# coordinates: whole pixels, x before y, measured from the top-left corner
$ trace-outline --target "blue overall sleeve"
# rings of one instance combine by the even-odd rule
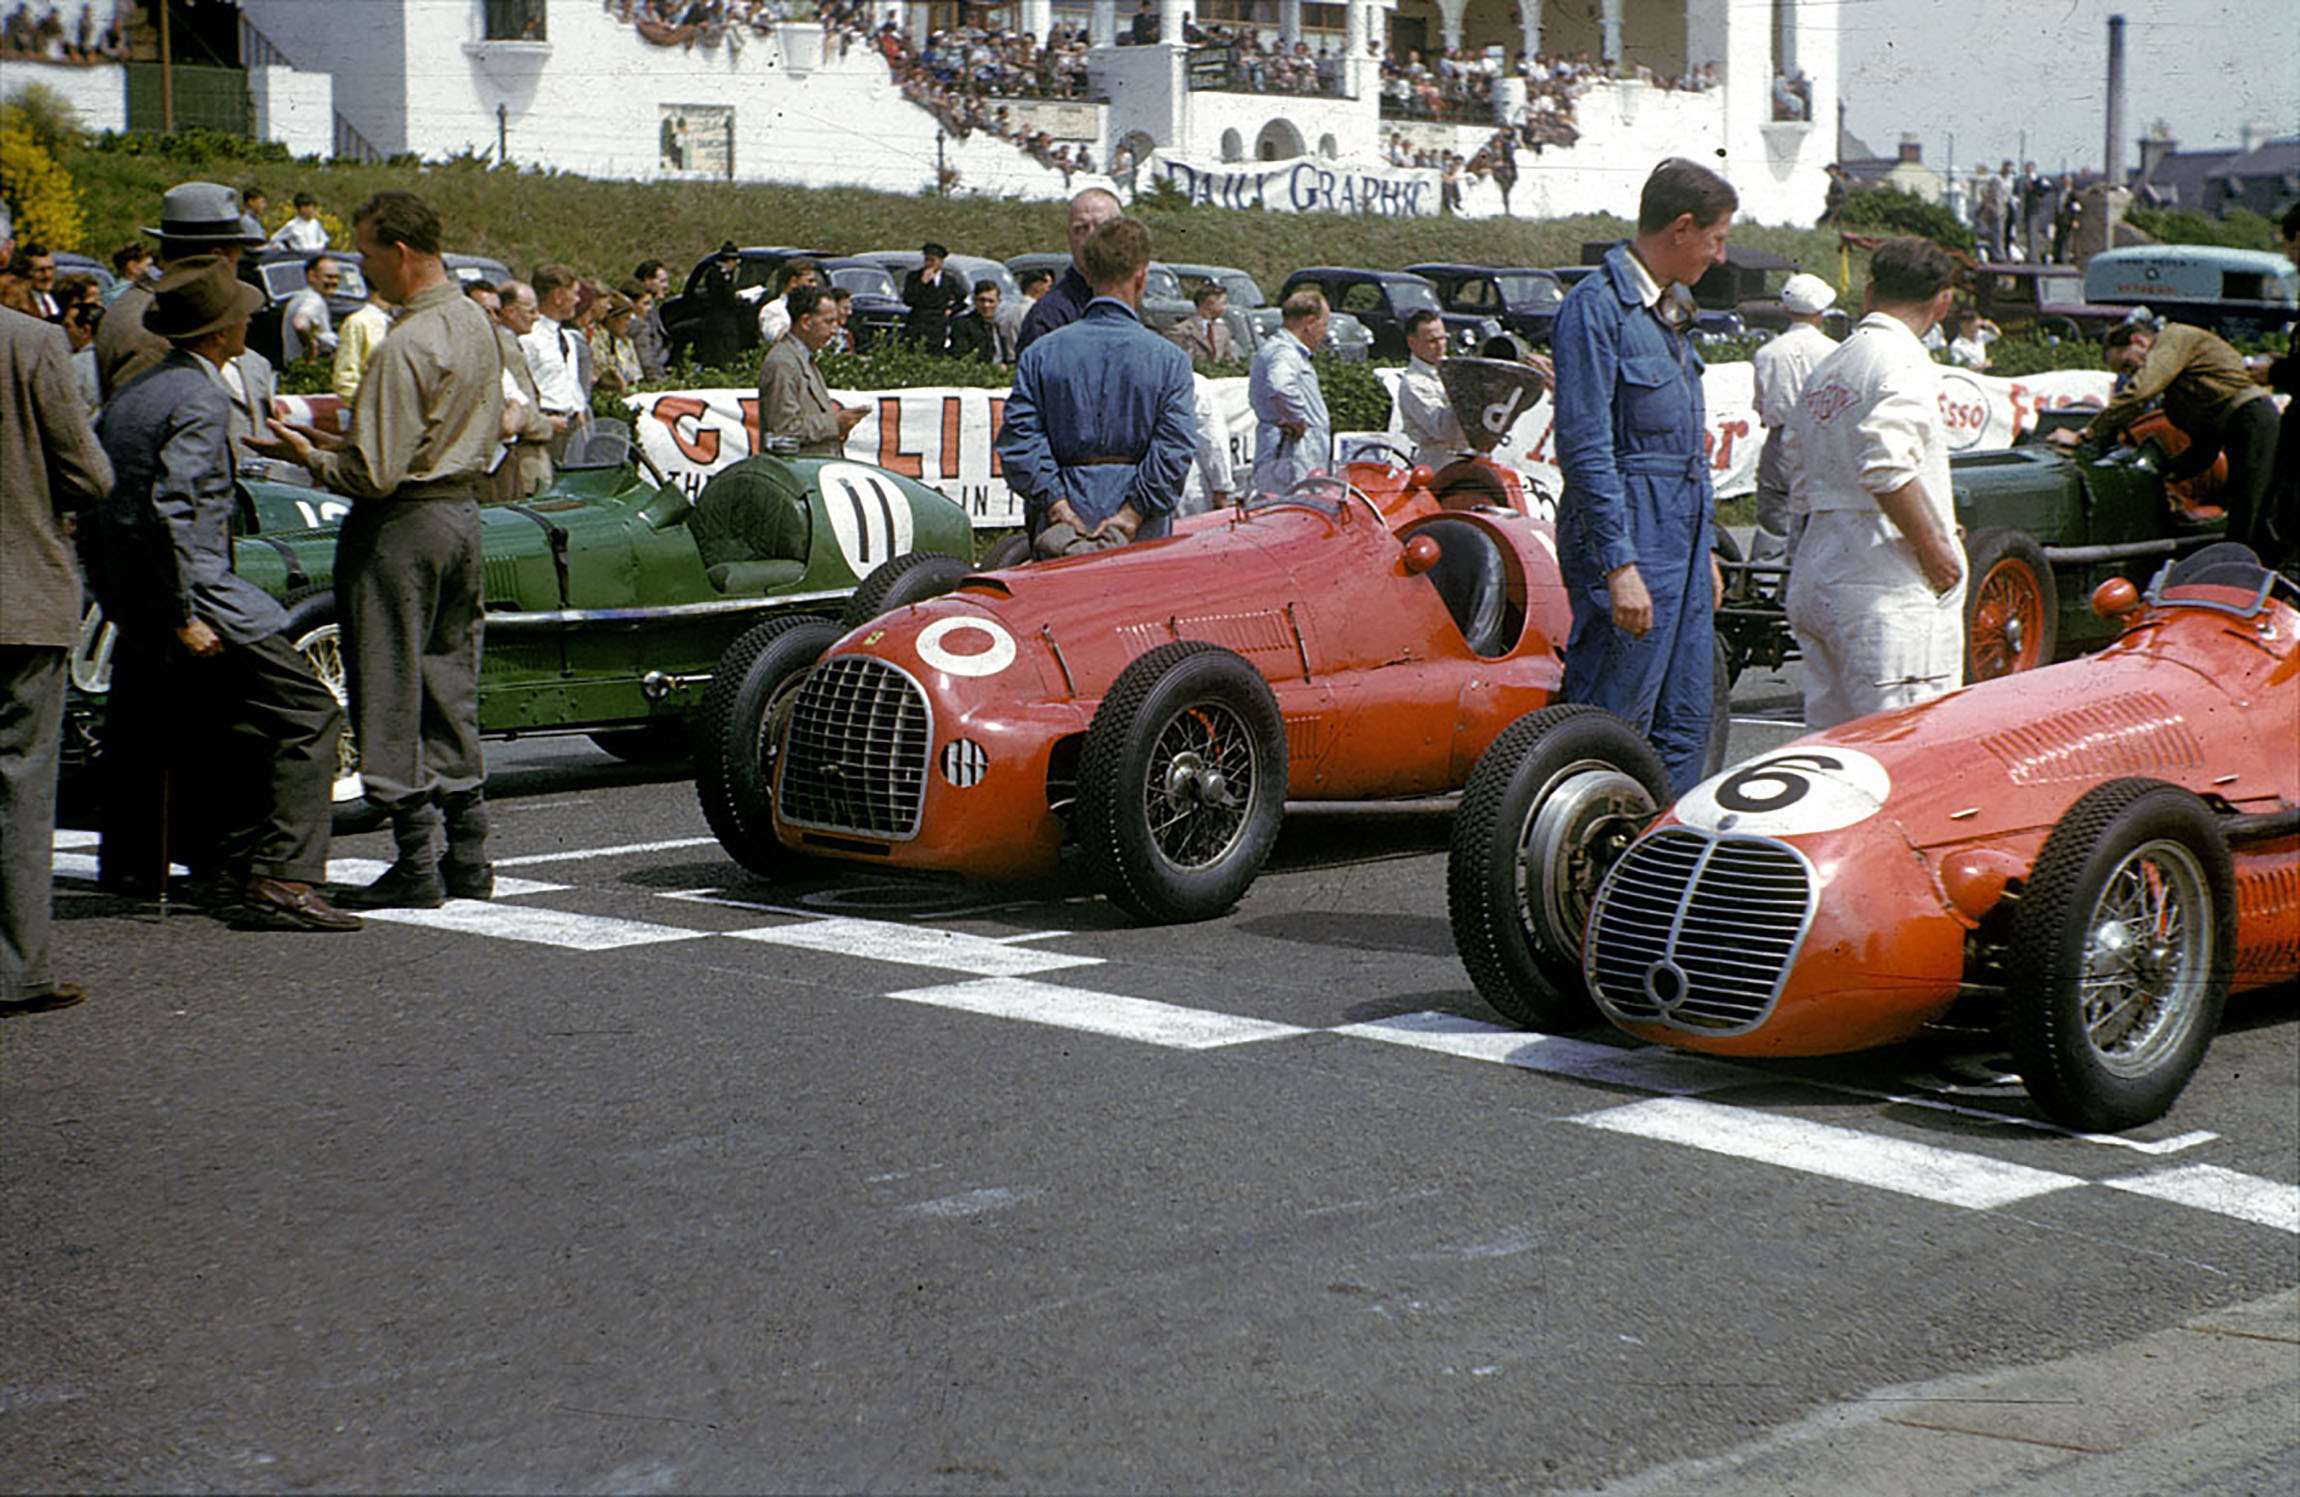
[[[1040,412],[1036,385],[1040,359],[1033,357],[1035,346],[1019,361],[996,446],[1009,487],[1023,496],[1027,523],[1034,531],[1055,502],[1066,497],[1060,482],[1060,474]]]
[[[1197,434],[1194,381],[1187,356],[1169,344],[1173,357],[1158,360],[1164,366],[1149,441],[1124,499],[1144,518],[1172,512],[1196,452]]]
[[[1579,515],[1582,532],[1592,549],[1599,573],[1605,575],[1639,560],[1629,536],[1625,490],[1616,457],[1614,398],[1619,371],[1620,316],[1616,306],[1587,296],[1567,298],[1552,332],[1552,354],[1556,376],[1554,402],[1557,455],[1566,494]]]

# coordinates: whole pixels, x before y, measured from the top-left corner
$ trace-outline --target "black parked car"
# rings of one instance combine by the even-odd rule
[[[746,247],[738,251],[735,290],[744,312],[732,320],[739,326],[739,351],[755,350],[759,342],[757,319],[759,303],[773,294],[774,275],[787,260],[804,257],[820,260],[836,258],[834,252],[786,246]],[[673,363],[692,355],[704,309],[703,299],[696,293],[705,274],[719,258],[715,252],[695,262],[681,292],[664,301],[661,310]]]
[[[1545,347],[1566,289],[1562,280],[1550,271],[1526,267],[1499,267],[1458,263],[1424,263],[1406,267],[1434,283],[1444,310],[1465,315],[1495,317],[1506,330],[1530,345]]]
[[[1473,355],[1502,333],[1502,323],[1493,316],[1447,312],[1428,278],[1410,272],[1338,267],[1310,267],[1290,274],[1277,299],[1281,303],[1295,291],[1309,285],[1319,287],[1332,310],[1349,313],[1363,323],[1371,335],[1373,357],[1403,360],[1407,355],[1404,326],[1406,318],[1422,308],[1439,311],[1448,329],[1451,351]]]
[[[282,323],[286,301],[306,287],[306,269],[311,262],[322,257],[334,261],[341,273],[335,292],[326,299],[331,321],[336,325],[367,302],[369,294],[358,253],[352,251],[268,249],[244,254],[239,267],[240,278],[255,286],[266,298],[249,323],[248,345],[278,367],[283,364]]]
[[[873,262],[851,257],[832,257],[819,262],[830,285],[851,291],[853,310],[848,326],[858,353],[898,338],[908,312],[897,283],[885,268]]]

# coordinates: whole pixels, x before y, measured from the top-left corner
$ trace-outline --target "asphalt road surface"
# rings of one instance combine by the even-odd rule
[[[2174,1114],[2125,1138],[2078,1138],[2041,1123],[1983,1043],[1966,1039],[1796,1066],[1692,1063],[1601,1030],[1546,1040],[1505,1028],[1470,990],[1444,920],[1442,814],[1301,812],[1274,865],[1235,913],[1199,927],[1145,930],[1067,889],[996,891],[829,873],[771,887],[743,876],[708,838],[688,784],[564,740],[493,746],[503,891],[496,903],[382,917],[357,936],[252,935],[96,895],[86,837],[59,839],[60,958],[97,996],[78,1009],[0,1026],[0,1485],[10,1489],[649,1491],[1417,1491],[1421,1490],[2290,1492],[2300,1485],[2300,1013],[2292,990],[2240,1002]],[[338,842],[343,860],[388,856],[372,834]],[[1744,722],[1741,754],[1793,732]],[[1784,716],[1752,679],[1743,712]]]

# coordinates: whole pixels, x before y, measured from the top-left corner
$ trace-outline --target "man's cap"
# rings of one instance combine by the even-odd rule
[[[165,194],[160,226],[143,228],[142,233],[178,243],[261,245],[265,240],[261,232],[251,233],[234,190],[216,183],[196,181],[177,184]]]
[[[1799,273],[1790,277],[1783,287],[1780,296],[1780,304],[1788,312],[1807,315],[1821,313],[1833,305],[1836,299],[1836,291],[1825,279],[1810,273]]]
[[[921,246],[921,253],[923,257],[948,259],[949,252],[946,247],[937,242],[929,241]]]
[[[178,261],[153,285],[154,304],[145,311],[144,322],[147,331],[170,341],[201,337],[249,317],[263,304],[262,294],[254,287],[237,279],[230,262],[220,254],[201,254]]]
[[[733,240],[727,240],[722,242],[716,254],[716,258],[739,258],[740,252]]]

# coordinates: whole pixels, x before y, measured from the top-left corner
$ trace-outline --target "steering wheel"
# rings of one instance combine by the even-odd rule
[[[1386,472],[1409,472],[1414,465],[1411,451],[1384,436],[1376,437],[1369,436],[1355,439],[1355,453],[1350,461],[1370,461],[1377,457],[1385,463]]]

